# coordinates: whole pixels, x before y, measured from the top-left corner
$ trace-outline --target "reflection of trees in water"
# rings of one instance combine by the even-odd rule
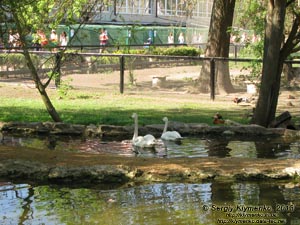
[[[90,153],[107,153],[128,156],[134,156],[138,153],[137,155],[143,157],[166,157],[170,158],[175,157],[222,157],[220,158],[229,157],[258,158],[300,158],[300,142],[297,140],[286,140],[282,138],[260,137],[230,136],[226,137],[221,135],[195,138],[196,137],[187,137],[182,139],[179,143],[175,142],[161,142],[155,147],[156,152],[146,151],[142,149],[138,150],[132,148],[131,140],[116,141],[112,140],[105,141],[98,138],[89,138],[66,136],[59,136],[51,135],[49,136],[27,137],[12,137],[6,136],[3,144],[8,146],[23,147],[28,147],[37,149],[48,150]]]
[[[289,153],[285,150],[290,150],[291,148],[291,143],[288,143],[283,140],[279,140],[275,142],[274,140],[266,140],[268,141],[263,141],[255,142],[258,158],[274,158],[283,157]]]
[[[226,138],[222,137],[217,139],[215,138],[207,139],[206,145],[209,150],[209,156],[222,157],[233,157],[256,158],[282,158],[280,157],[289,158],[295,158],[299,157],[300,150],[299,145],[297,142],[286,141],[281,138],[269,138],[253,137],[249,138],[245,137]]]
[[[296,209],[294,212],[278,212],[279,216],[278,217],[274,217],[271,219],[285,219],[288,221],[284,224],[299,224],[300,219],[299,214],[300,216],[300,191],[299,187],[293,186],[292,188],[279,183],[267,182],[259,182],[239,181],[241,182],[230,183],[232,182],[218,183],[212,183],[212,202],[220,206],[224,205],[224,201],[226,203],[225,206],[231,206],[236,207],[237,205],[254,206],[262,206],[264,205],[272,207],[272,210],[267,212],[262,211],[261,213],[276,213],[276,205],[279,204],[285,205],[294,204]],[[215,213],[214,217],[215,219],[220,218],[225,215]],[[257,213],[260,211],[253,211],[252,213]],[[265,218],[258,218],[261,219],[267,219]]]
[[[208,155],[214,157],[228,157],[231,149],[227,147],[229,140],[227,139],[207,139],[206,143],[208,150]]]
[[[34,201],[34,197],[35,193],[33,187],[23,184],[17,185],[7,182],[9,183],[0,183],[0,207],[1,209],[0,214],[4,212],[4,216],[0,216],[2,224],[6,224],[6,223],[5,219],[10,222],[8,224],[20,224],[18,225],[28,224],[27,222],[34,219],[34,209],[32,205]],[[14,209],[11,211],[5,211],[8,209]],[[16,212],[15,216],[12,212]]]
[[[15,206],[14,211],[19,215],[19,224],[43,224],[117,224],[145,224],[150,221],[154,224],[168,224],[172,223],[181,224],[210,224],[218,219],[224,217],[224,212],[218,212],[210,210],[206,211],[203,210],[203,205],[230,206],[236,207],[239,204],[249,206],[265,205],[274,207],[278,204],[286,204],[289,202],[296,204],[296,211],[290,214],[284,213],[279,217],[288,219],[288,224],[298,224],[296,220],[299,221],[300,209],[299,187],[288,185],[282,182],[244,182],[246,181],[225,182],[219,181],[194,184],[174,183],[163,183],[121,188],[117,189],[110,187],[105,188],[95,187],[88,188],[76,187],[50,186],[46,185],[33,188],[29,186],[24,186],[19,190],[14,190],[14,187],[5,190],[12,192],[13,196],[9,195],[11,205]],[[0,205],[7,201],[0,185]],[[18,204],[22,206],[17,210]],[[3,207],[1,213],[7,208]]]
[[[27,191],[28,195],[24,198],[23,196],[19,196],[19,195],[18,191],[14,192],[16,193],[16,198],[23,199],[24,204],[23,202],[22,206],[23,212],[20,217],[19,222],[18,224],[20,225],[27,221],[28,220],[33,219],[33,216],[34,212],[31,206],[31,205],[33,202],[34,193],[34,189],[32,187],[28,187]]]

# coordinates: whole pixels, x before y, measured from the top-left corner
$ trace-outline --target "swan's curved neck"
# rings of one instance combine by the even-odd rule
[[[138,137],[138,120],[137,115],[134,119],[134,132],[133,139],[134,139]]]
[[[168,121],[166,119],[164,128],[163,131],[164,134],[167,130],[168,125]]]

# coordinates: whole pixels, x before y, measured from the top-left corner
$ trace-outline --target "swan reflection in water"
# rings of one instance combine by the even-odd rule
[[[148,148],[141,148],[137,146],[133,146],[132,144],[132,148],[133,152],[137,155],[136,156],[146,157],[144,156],[153,157],[161,157],[165,158],[168,157],[169,153],[167,152],[172,151],[178,149],[179,152],[180,150],[180,145],[182,144],[181,140],[171,141],[170,141],[159,139],[156,140],[156,144],[154,147]]]

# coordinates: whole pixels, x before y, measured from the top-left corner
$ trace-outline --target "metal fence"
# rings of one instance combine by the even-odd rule
[[[199,56],[195,57],[181,56],[138,55],[126,54],[107,54],[75,52],[73,53],[65,53],[59,72],[62,82],[69,78],[73,80],[69,84],[79,88],[95,88],[122,93],[139,92],[148,92],[153,94],[155,92],[172,93],[200,93],[198,88],[201,75],[201,71],[204,63],[209,66],[209,80],[207,84],[208,95],[211,100],[215,100],[216,96],[221,96],[217,91],[217,78],[216,74],[223,65],[229,65],[230,81],[235,90],[237,97],[242,98],[251,98],[252,95],[256,95],[259,84],[259,77],[254,74],[250,74],[254,59],[228,58],[208,58]],[[30,72],[27,67],[22,52],[14,51],[3,53],[0,54],[0,82],[30,80]],[[58,53],[50,51],[32,51],[31,54],[39,74],[42,79],[48,77],[49,73],[55,66]],[[283,82],[283,88],[297,90],[299,85],[297,81],[298,75],[296,74],[294,84]],[[299,65],[298,61],[287,61],[287,65]],[[256,63],[261,63],[261,61],[256,60]],[[293,69],[297,74],[297,68]]]

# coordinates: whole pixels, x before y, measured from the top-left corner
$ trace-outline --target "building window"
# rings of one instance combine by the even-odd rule
[[[171,16],[177,16],[196,17],[210,17],[213,1],[211,0],[158,0],[157,3],[157,13],[158,15]]]
[[[150,0],[117,0],[116,3],[117,3],[116,6],[117,13],[126,14],[131,14],[148,15],[152,13],[152,1]]]
[[[197,9],[193,11],[193,16],[198,17],[209,17],[211,16],[211,12],[213,4],[213,1],[205,0],[199,0],[198,3],[197,2],[195,9]]]
[[[112,1],[114,0],[103,0],[102,3],[96,3],[98,4],[92,3],[90,3],[90,6],[93,7],[93,11],[97,13],[102,12],[108,12],[112,10],[114,2]]]

